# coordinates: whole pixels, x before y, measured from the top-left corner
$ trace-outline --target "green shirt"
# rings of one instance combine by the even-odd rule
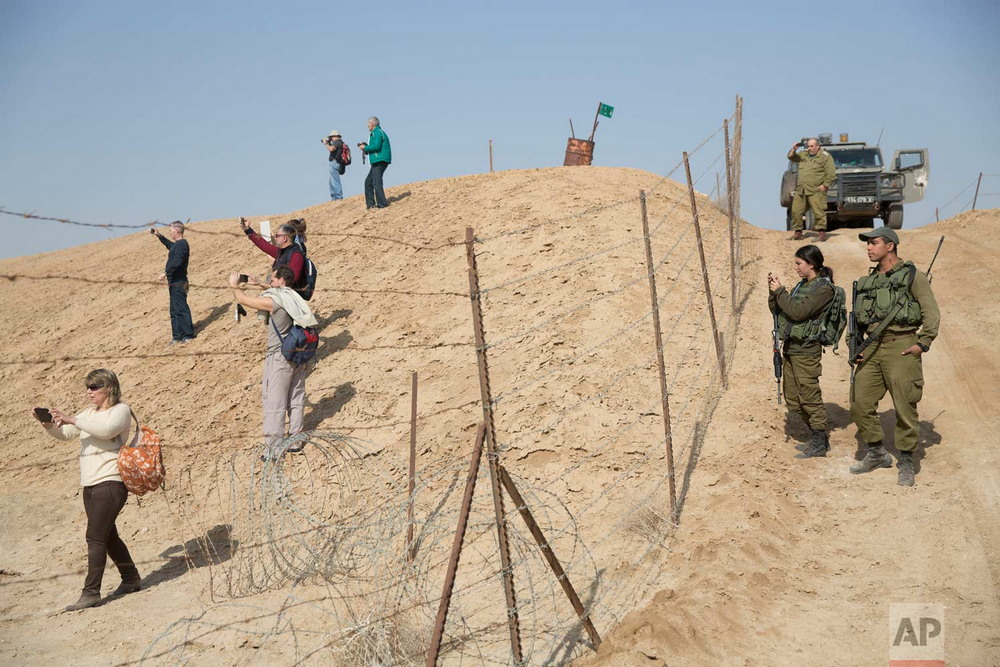
[[[836,170],[832,156],[824,150],[820,150],[814,157],[804,150],[793,154],[789,159],[793,162],[799,163],[797,185],[805,190],[805,194],[813,194],[821,184],[830,189],[836,179]]]
[[[370,134],[369,141],[363,152],[369,155],[369,162],[373,164],[382,162],[391,163],[391,149],[389,139],[380,126],[375,126]]]

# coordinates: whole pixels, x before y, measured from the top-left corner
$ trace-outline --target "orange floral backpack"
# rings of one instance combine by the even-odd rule
[[[132,417],[136,424],[136,431],[131,441],[120,448],[118,458],[119,473],[128,491],[138,496],[165,486],[166,471],[163,462],[160,436],[147,426],[141,425],[133,412]]]

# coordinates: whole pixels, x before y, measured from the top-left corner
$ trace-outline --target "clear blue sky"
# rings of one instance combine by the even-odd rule
[[[325,151],[318,139],[337,128],[352,145],[366,138],[366,118],[378,114],[392,142],[394,162],[386,175],[387,186],[487,171],[487,139],[494,139],[497,170],[560,165],[571,117],[578,135],[587,135],[599,99],[615,106],[615,115],[598,129],[595,164],[665,171],[731,113],[736,92],[745,97],[743,215],[758,226],[784,228],[783,210],[776,204],[785,151],[798,137],[828,131],[874,142],[884,125],[883,149],[930,147],[932,172],[926,202],[906,208],[906,228],[924,224],[981,171],[1000,175],[1000,4],[990,1],[789,3],[509,2],[482,9],[467,3],[206,2],[0,1],[0,207],[92,222],[126,223],[280,214],[327,200]],[[115,233],[0,216],[0,257],[31,254],[107,238]],[[367,168],[357,163],[345,177],[346,195],[360,193]],[[986,180],[983,193],[1000,193],[1000,177]],[[971,196],[971,190],[941,214],[954,214]],[[1000,197],[987,197],[979,207],[1000,206]]]

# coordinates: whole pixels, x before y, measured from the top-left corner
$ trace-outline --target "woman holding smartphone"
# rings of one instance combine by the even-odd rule
[[[55,409],[48,411],[52,421],[46,421],[45,411],[37,409],[33,413],[49,435],[58,440],[68,440],[80,437],[80,468],[84,507],[87,517],[88,570],[81,596],[77,602],[66,607],[67,612],[96,606],[101,600],[101,585],[107,558],[111,557],[122,577],[122,582],[110,597],[139,591],[141,579],[129,551],[116,530],[115,522],[127,499],[127,490],[119,474],[117,462],[119,450],[126,442],[129,434],[132,411],[128,405],[120,402],[121,392],[117,376],[108,369],[96,369],[87,374],[85,383],[88,399],[92,405],[74,417]]]

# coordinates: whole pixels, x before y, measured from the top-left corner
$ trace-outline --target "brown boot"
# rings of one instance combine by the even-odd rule
[[[101,596],[84,591],[76,602],[66,607],[65,606],[65,611],[77,611],[95,606],[101,602]]]
[[[801,230],[794,230],[793,237],[792,235],[791,240],[801,240],[804,238],[803,231]]]
[[[827,241],[827,235],[826,231],[822,230],[818,232],[818,241],[823,242]]]
[[[132,562],[125,564],[118,564],[117,566],[122,578],[121,584],[111,593],[109,597],[116,597],[140,591],[141,589],[141,578],[136,567]]]

